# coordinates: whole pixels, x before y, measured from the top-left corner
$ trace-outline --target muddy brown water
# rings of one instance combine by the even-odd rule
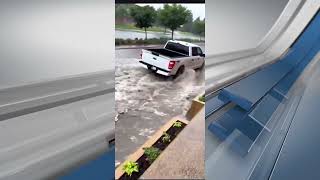
[[[169,78],[150,72],[142,67],[141,67],[136,58],[116,58],[115,85],[116,109],[117,113],[116,118],[116,166],[123,162],[127,156],[131,154],[135,151],[159,129],[163,125],[175,116],[184,116],[191,104],[191,100],[204,90],[204,71],[188,69],[182,75],[175,79]],[[124,50],[135,55],[139,50]],[[116,56],[124,57],[124,53],[120,52],[116,52]]]

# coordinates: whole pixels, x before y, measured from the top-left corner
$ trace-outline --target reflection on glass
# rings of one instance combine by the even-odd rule
[[[64,1],[60,2],[46,1],[41,2],[37,1],[1,1],[0,4],[0,65],[0,89],[5,87],[14,86],[27,83],[59,78],[72,75],[76,75],[114,69],[113,56],[114,43],[113,39],[108,39],[114,32],[114,22],[105,22],[108,20],[107,13],[111,11],[112,6],[108,6],[108,2],[104,3],[101,1]]]
[[[232,1],[218,0],[206,2],[206,7],[210,11],[206,11],[207,15],[206,24],[207,32],[211,32],[206,35],[207,55],[213,55],[237,51],[256,47],[261,40],[268,32],[282,12],[289,0],[276,0],[271,1],[259,0],[236,0]]]

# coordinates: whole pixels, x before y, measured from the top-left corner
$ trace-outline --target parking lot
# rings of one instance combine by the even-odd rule
[[[191,105],[191,100],[197,95],[203,91],[204,83],[204,71],[188,69],[176,79],[168,78],[151,72],[141,67],[138,61],[141,50],[139,47],[132,49],[116,49],[116,59],[115,86],[116,90],[115,94],[117,107],[116,126],[116,165],[122,162],[126,157],[132,153],[138,148],[164,124],[175,116],[183,116]]]

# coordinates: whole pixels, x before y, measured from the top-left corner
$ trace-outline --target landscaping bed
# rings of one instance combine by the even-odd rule
[[[175,120],[167,130],[163,132],[161,136],[149,147],[143,147],[144,153],[135,162],[131,161],[127,161],[123,164],[122,169],[123,173],[122,174],[119,178],[119,180],[129,180],[138,179],[151,165],[156,159],[177,136],[186,126],[188,124],[184,122],[179,120]]]

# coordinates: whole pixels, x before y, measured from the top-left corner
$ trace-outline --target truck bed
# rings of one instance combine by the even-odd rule
[[[164,48],[161,48],[157,49],[145,49],[151,52],[152,54],[157,56],[161,55],[171,58],[176,58],[189,57],[186,55],[184,55],[180,53],[168,50]]]

